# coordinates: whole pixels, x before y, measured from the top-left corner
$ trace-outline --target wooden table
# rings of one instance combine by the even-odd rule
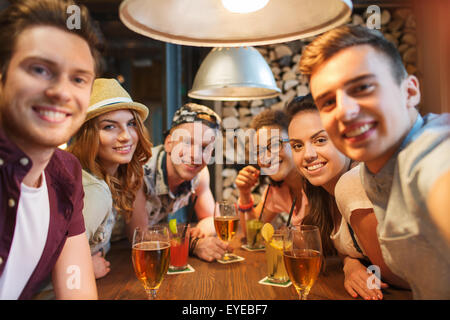
[[[234,253],[245,258],[244,261],[228,264],[221,264],[217,262],[208,263],[197,258],[189,257],[189,264],[194,268],[196,272],[165,276],[158,293],[158,299],[167,300],[297,300],[298,296],[293,285],[285,288],[263,285],[258,283],[266,274],[265,251],[249,252],[239,247],[241,238],[237,238],[233,243]],[[142,285],[135,276],[131,260],[131,249],[127,241],[114,243],[106,258],[111,264],[111,272],[102,279],[97,280],[99,299],[113,300],[118,299],[147,299]],[[344,275],[339,257],[327,258],[325,272],[321,272],[318,280],[313,287],[308,297],[309,300],[352,300],[350,296],[344,289]],[[408,299],[412,297],[410,291],[390,288],[383,290],[384,298],[389,300]]]

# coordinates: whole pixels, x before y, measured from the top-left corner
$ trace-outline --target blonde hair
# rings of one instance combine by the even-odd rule
[[[86,121],[75,135],[67,150],[76,156],[79,160],[83,169],[87,171],[106,182],[111,192],[113,201],[113,206],[125,219],[128,222],[133,211],[133,206],[136,194],[143,182],[143,166],[151,156],[151,144],[147,130],[137,112],[133,110],[129,110],[133,115],[136,122],[136,127],[139,139],[137,146],[131,161],[127,164],[123,164],[119,165],[116,176],[109,175],[101,165],[98,160],[99,138],[99,130],[97,122],[97,117]]]

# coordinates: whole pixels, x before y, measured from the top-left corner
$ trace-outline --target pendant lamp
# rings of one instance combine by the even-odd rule
[[[276,85],[273,73],[261,54],[254,47],[232,47],[230,48],[214,48],[206,57],[202,63],[195,77],[192,89],[188,93],[189,97],[204,100],[237,101],[242,100],[265,99],[275,97],[280,94],[280,90]]]
[[[232,47],[265,45],[295,40],[316,35],[331,29],[344,23],[351,16],[352,6],[351,0],[125,0],[120,4],[119,13],[121,21],[130,29],[138,33],[158,40],[182,45],[214,47]]]

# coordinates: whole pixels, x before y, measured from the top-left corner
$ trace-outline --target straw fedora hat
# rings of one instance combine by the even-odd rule
[[[137,111],[143,122],[147,117],[149,112],[148,108],[144,105],[133,101],[127,91],[121,86],[117,80],[113,79],[98,78],[94,82],[86,117],[85,122],[100,115],[106,113],[117,110],[126,109],[132,109]]]

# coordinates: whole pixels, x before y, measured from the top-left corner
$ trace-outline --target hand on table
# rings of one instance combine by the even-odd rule
[[[194,250],[194,254],[201,259],[210,262],[222,258],[226,251],[231,252],[232,250],[230,246],[226,243],[222,241],[215,237],[210,236],[203,238],[199,239],[196,246]]]
[[[190,229],[190,238],[204,238],[206,235],[201,229],[197,227],[194,227]]]
[[[344,260],[344,268],[343,268],[345,276],[344,282],[344,286],[347,292],[355,299],[359,294],[364,300],[379,300],[383,299],[383,295],[381,291],[381,288],[385,289],[389,286],[380,280],[380,289],[378,289],[369,289],[367,283],[367,279],[372,275],[367,273],[367,268],[363,265],[357,259],[346,257]]]
[[[103,277],[110,272],[110,262],[103,258],[102,256],[102,252],[98,251],[100,252],[98,252],[92,256],[92,260],[95,278],[96,279],[102,278]]]

